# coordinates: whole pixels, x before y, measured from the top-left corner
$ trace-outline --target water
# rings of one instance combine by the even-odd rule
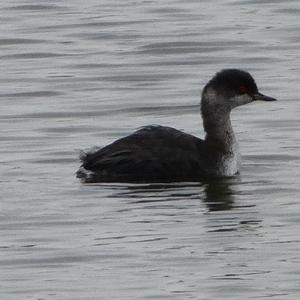
[[[299,1],[236,1],[232,0],[204,1],[110,1],[106,0],[70,1],[14,1],[1,1],[0,58],[1,186],[0,299],[266,299],[297,299],[300,294],[299,276],[300,272],[300,206],[299,202],[300,164],[299,114],[300,110]],[[146,124],[159,124],[171,126],[199,136],[204,136],[198,106],[202,86],[215,72],[225,67],[236,67],[249,70],[254,76],[262,92],[279,99],[277,103],[257,103],[236,109],[232,117],[243,156],[241,175],[230,179],[196,184],[152,185],[83,185],[73,176],[79,165],[78,156],[80,150],[95,145],[102,146]]]

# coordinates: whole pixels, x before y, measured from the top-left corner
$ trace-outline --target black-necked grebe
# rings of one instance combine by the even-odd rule
[[[169,127],[161,126],[147,126],[126,137],[122,138],[103,148],[94,152],[84,153],[81,157],[82,164],[76,175],[85,182],[166,182],[191,181],[199,181],[207,177],[214,177],[231,176],[237,173],[240,161],[239,156],[238,145],[230,122],[230,113],[233,108],[258,100],[274,101],[277,100],[259,93],[255,81],[249,73],[238,69],[226,69],[217,73],[207,84],[203,89],[201,103],[201,112],[206,135],[204,140]]]

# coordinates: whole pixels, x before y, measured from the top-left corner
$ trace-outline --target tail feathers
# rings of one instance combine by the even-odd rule
[[[133,159],[131,150],[122,150],[109,153],[101,150],[97,152],[87,152],[81,151],[79,156],[82,164],[76,174],[76,177],[87,183],[96,182],[117,180],[121,180],[124,176],[127,177],[133,172],[140,168],[140,162],[137,158]]]
[[[95,174],[91,169],[90,171],[88,166],[89,166],[92,156],[95,153],[93,152],[88,153],[84,151],[81,151],[79,155],[79,158],[81,162],[81,165],[79,169],[76,173],[76,177],[80,179],[84,182],[93,182],[94,180]]]
[[[87,152],[83,151],[84,150],[80,151],[79,158],[83,166],[85,166],[90,162],[93,160],[96,155],[96,154],[99,149],[99,148],[96,147],[91,150],[92,151]]]
[[[86,151],[81,150],[79,154],[79,158],[82,163],[86,160],[88,153],[84,152]]]
[[[78,171],[76,173],[76,177],[80,179],[82,181],[88,183],[88,182],[92,182],[94,181],[95,173],[91,171],[87,170],[83,167],[80,167]]]

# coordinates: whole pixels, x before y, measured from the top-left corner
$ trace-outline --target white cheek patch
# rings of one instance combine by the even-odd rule
[[[252,97],[247,94],[242,94],[244,95],[239,95],[232,98],[231,99],[232,107],[235,107],[249,103],[253,101]]]
[[[217,94],[214,89],[210,88],[208,88],[204,96],[204,101],[206,105],[209,105],[209,107],[216,107],[221,105],[225,108],[230,109],[235,108],[235,107],[247,104],[253,101],[253,98],[249,95],[247,94],[237,95],[228,99],[225,98],[221,95],[217,95]]]

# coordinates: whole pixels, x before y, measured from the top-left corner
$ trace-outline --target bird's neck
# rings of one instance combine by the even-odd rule
[[[203,121],[204,129],[206,133],[205,141],[215,149],[220,149],[220,151],[228,152],[233,151],[234,146],[236,142],[235,136],[232,127],[230,117],[230,112],[220,115],[216,113],[216,114],[208,116],[203,116]]]
[[[224,151],[225,152],[232,151],[233,147],[236,143],[236,139],[231,125],[230,117],[228,115],[228,119],[218,120],[214,120],[214,122],[211,120],[204,119],[203,123],[205,132],[206,132],[205,141],[210,145],[214,145],[214,149],[219,149]]]
[[[209,156],[215,162],[216,166],[215,174],[222,176],[231,176],[237,173],[240,165],[240,158],[238,146],[231,124],[230,115],[231,108],[228,99],[219,99],[220,95],[217,95],[213,90],[206,88],[203,93],[201,107],[204,129],[206,133],[205,142]]]
[[[219,151],[227,153],[233,151],[236,144],[236,139],[232,127],[230,117],[230,113],[231,109],[225,106],[219,105],[217,103],[226,103],[226,99],[218,99],[214,91],[208,89],[204,92],[202,100],[202,112],[203,124],[206,135],[205,139],[206,143],[214,149],[218,149]]]

